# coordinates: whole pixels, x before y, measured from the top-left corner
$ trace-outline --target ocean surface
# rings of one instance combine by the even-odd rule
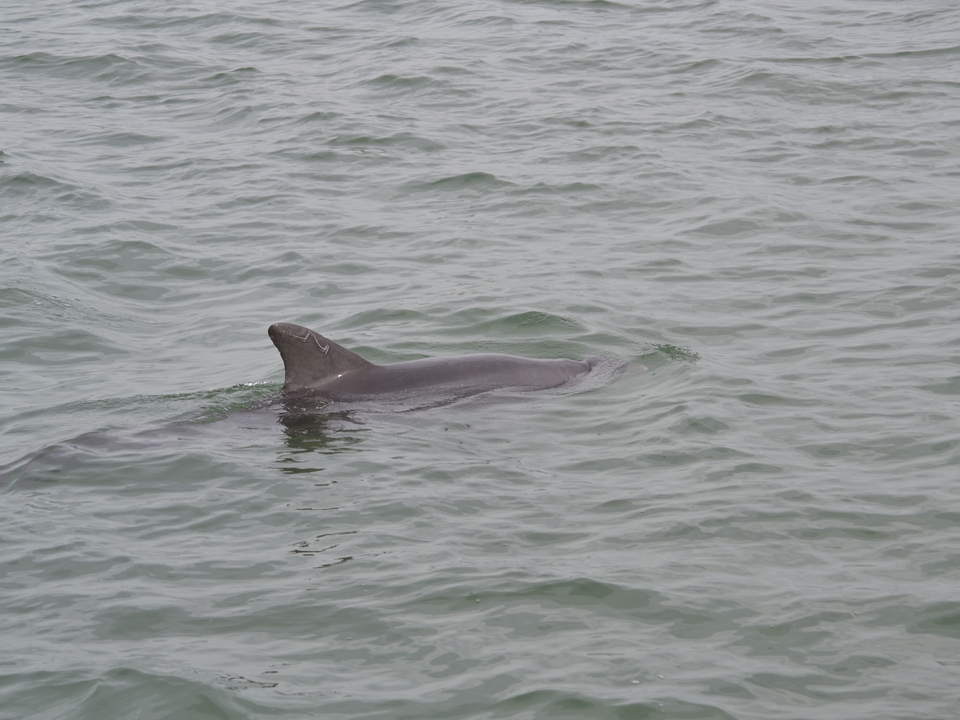
[[[960,4],[938,0],[624,0],[415,0],[192,2],[10,0],[0,10],[0,708],[2,720],[491,719],[945,720],[960,712]],[[265,330],[274,321],[304,324],[378,363],[481,352],[607,361],[583,383],[535,393],[505,390],[409,410],[375,402],[293,411],[279,396],[284,367]]]

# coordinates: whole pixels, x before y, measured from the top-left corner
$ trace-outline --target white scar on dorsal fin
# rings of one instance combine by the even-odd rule
[[[319,349],[323,352],[325,356],[329,353],[330,345],[322,345],[317,337],[313,334],[313,338]],[[302,338],[298,338],[303,342],[307,342],[307,340],[311,338],[312,334],[309,330]]]

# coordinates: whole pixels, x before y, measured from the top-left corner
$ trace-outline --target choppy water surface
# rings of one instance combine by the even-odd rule
[[[0,717],[45,718],[947,718],[960,706],[960,484],[959,368],[960,8],[944,2],[760,2],[364,1],[342,4],[274,0],[248,3],[6,3],[0,25],[0,325],[3,329],[0,459]],[[296,413],[273,401],[284,374],[265,327],[280,320],[308,325],[379,362],[478,352],[630,361],[627,370],[577,387],[531,394],[502,393],[411,412],[376,406]]]

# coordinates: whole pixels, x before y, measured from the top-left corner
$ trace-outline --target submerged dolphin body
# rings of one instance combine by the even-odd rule
[[[528,390],[557,387],[589,372],[593,366],[592,362],[563,359],[533,359],[501,354],[483,354],[422,359],[386,365],[376,365],[312,330],[294,324],[280,323],[270,326],[268,333],[281,355],[285,368],[284,392],[310,392],[334,401],[363,400],[386,396],[404,396],[424,394],[462,397],[500,388]]]

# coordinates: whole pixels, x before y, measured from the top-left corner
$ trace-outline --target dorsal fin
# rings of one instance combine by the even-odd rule
[[[285,376],[284,391],[297,390],[322,384],[327,379],[331,380],[346,373],[362,368],[373,367],[372,363],[342,346],[307,328],[298,325],[286,323],[279,323],[271,326],[268,330],[269,336],[281,354],[285,367]]]

